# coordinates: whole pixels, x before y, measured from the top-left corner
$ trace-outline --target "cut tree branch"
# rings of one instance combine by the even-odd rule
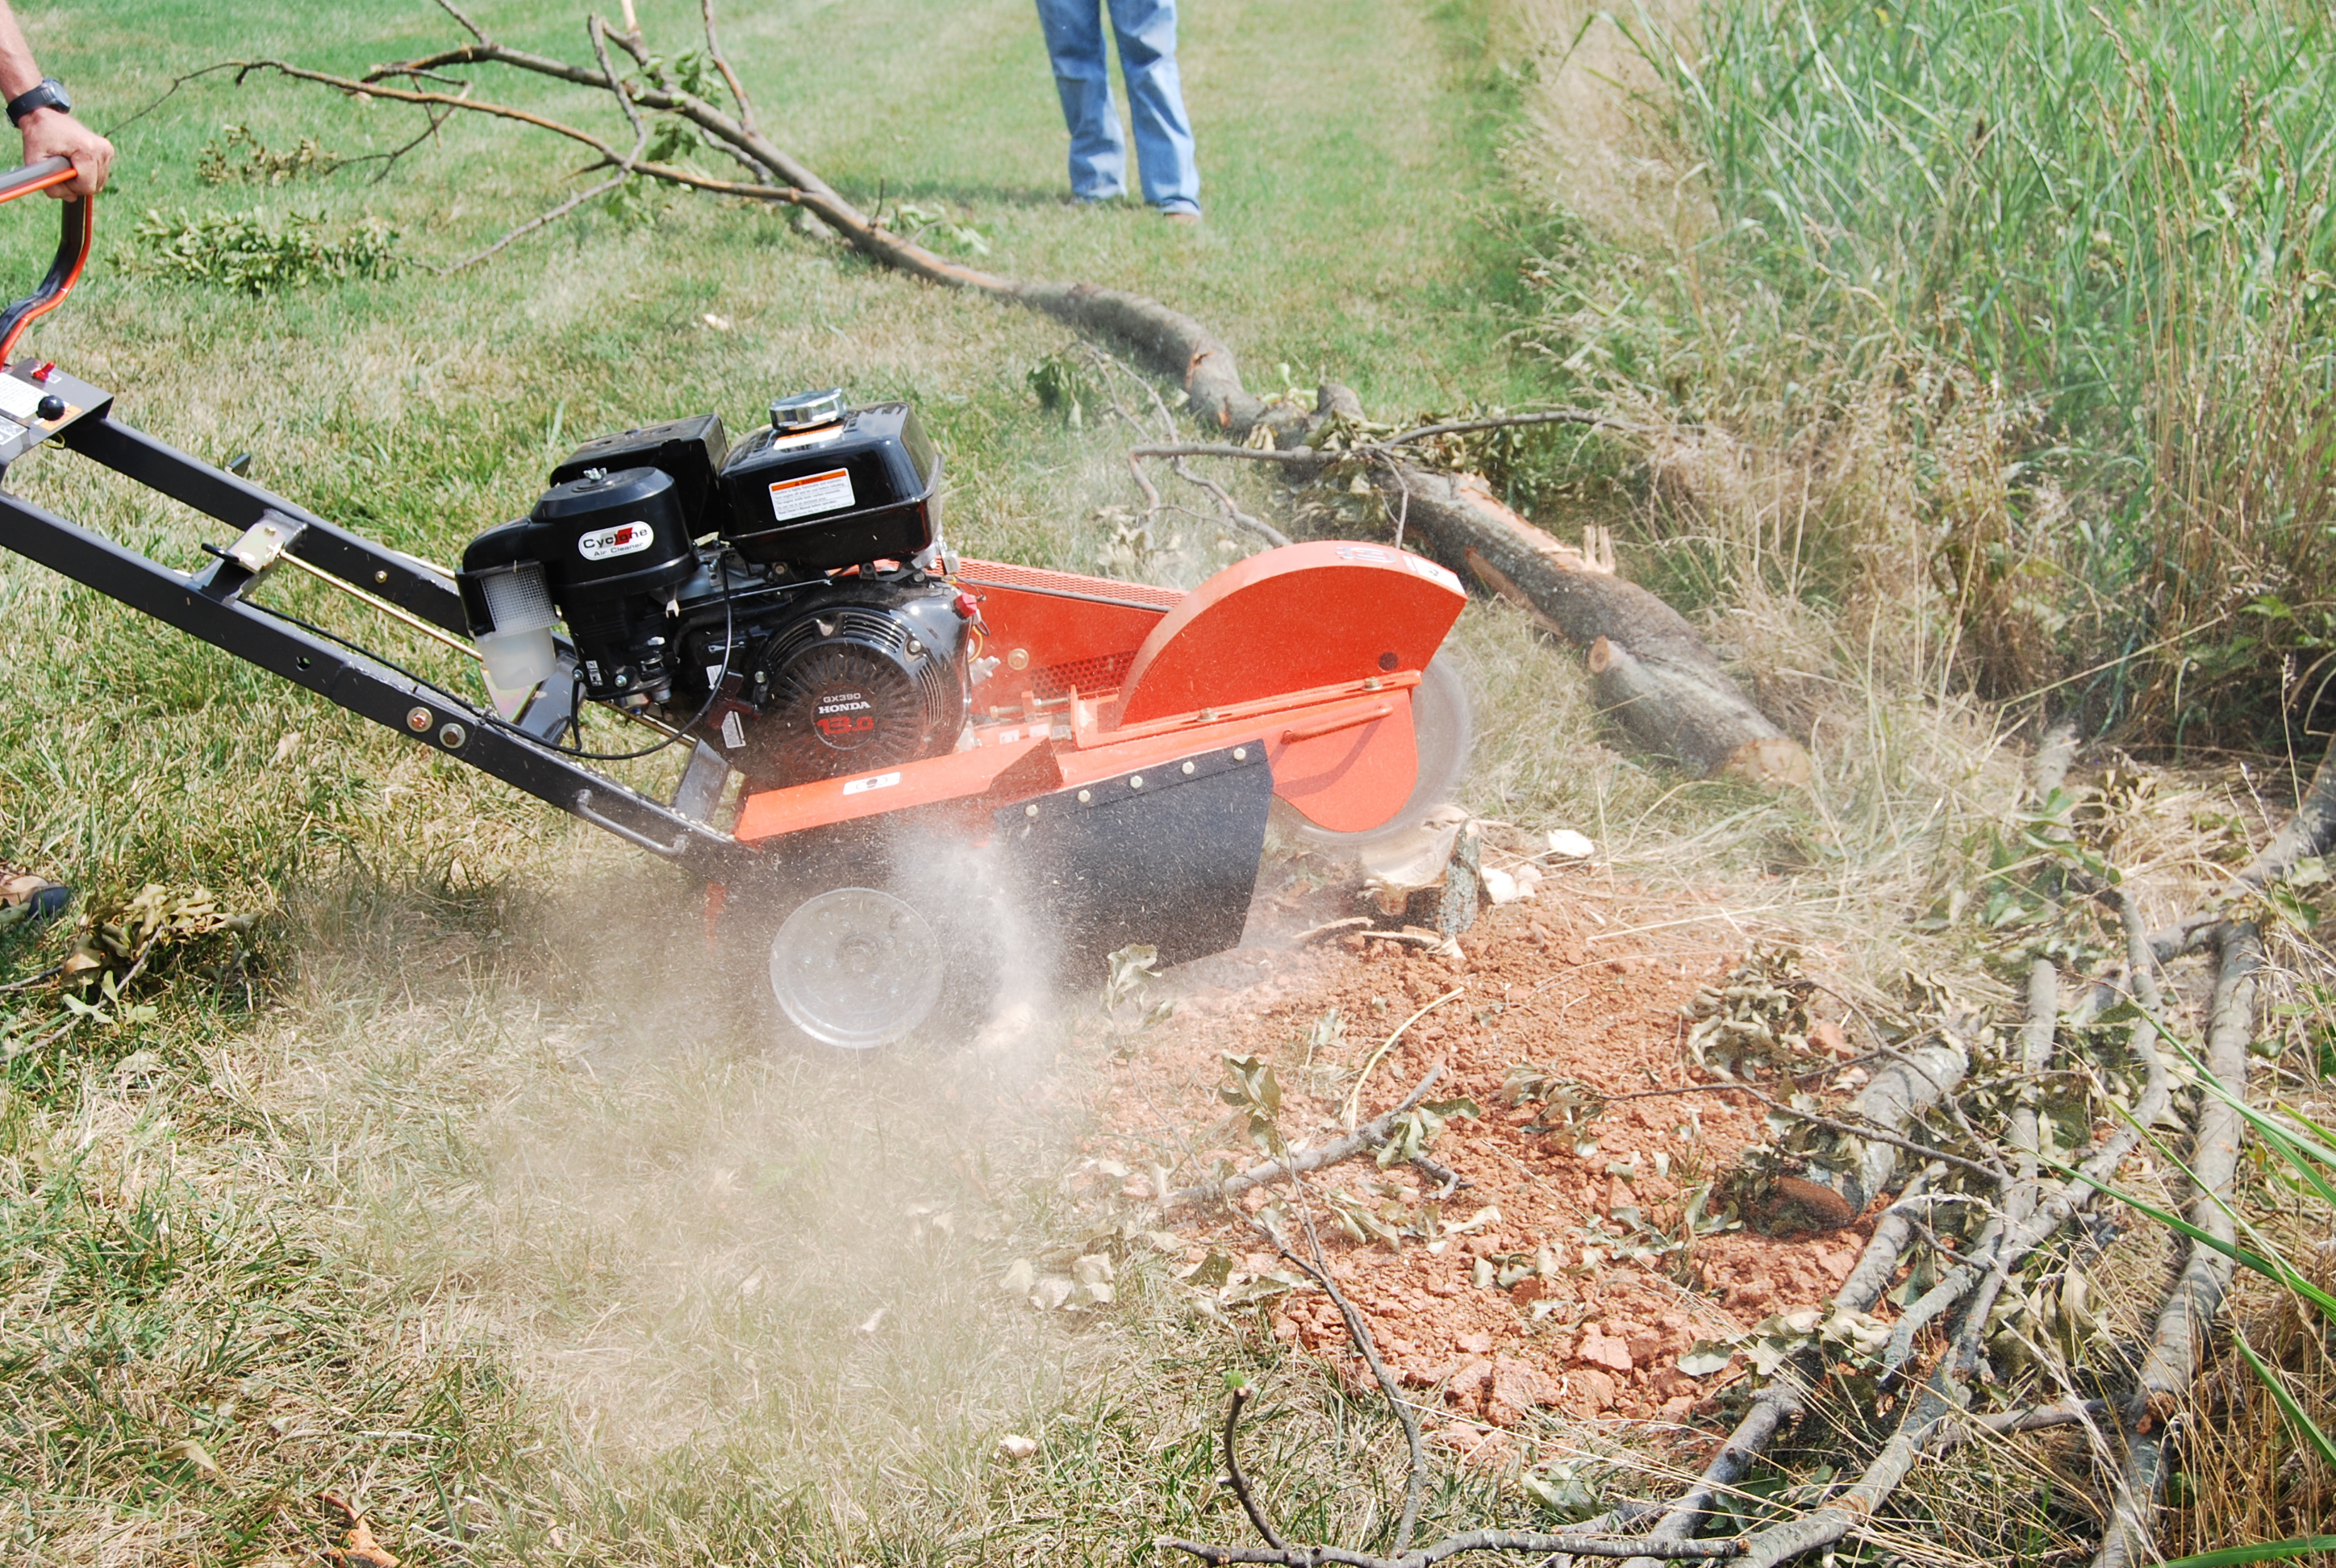
[[[1282,1160],[1268,1161],[1222,1181],[1179,1189],[1168,1194],[1162,1208],[1169,1210],[1212,1202],[1231,1202],[1252,1189],[1285,1179],[1289,1174],[1308,1173],[1345,1160],[1387,1143],[1396,1122],[1416,1106],[1444,1074],[1440,1063],[1394,1108],[1353,1131],[1315,1149],[1296,1154]]]
[[[2094,1568],[2127,1568],[2153,1551],[2154,1518],[2165,1479],[2164,1453],[2168,1426],[2185,1399],[2205,1351],[2207,1334],[2233,1278],[2234,1265],[2225,1252],[2195,1241],[2157,1316],[2149,1348],[2117,1425],[2125,1442],[2125,1465],[2116,1479],[2114,1504]],[[2208,1017],[2206,1069],[2235,1096],[2244,1099],[2256,1016],[2256,975],[2262,965],[2261,936],[2253,925],[2239,921],[2218,928],[2219,965]],[[2195,1186],[2187,1218],[2200,1231],[2228,1247],[2236,1238],[2230,1202],[2245,1124],[2237,1106],[2217,1095],[2201,1093],[2188,1164]]]
[[[757,129],[741,84],[720,52],[710,0],[700,0],[709,55],[732,97],[735,114],[677,84],[634,29],[612,36],[649,78],[628,78],[496,43],[470,17],[441,0],[470,41],[354,79],[274,60],[237,62],[238,81],[267,71],[363,99],[383,98],[524,124],[590,148],[606,166],[679,187],[803,209],[872,261],[941,287],[968,289],[1052,316],[1082,333],[1112,342],[1183,390],[1192,416],[1225,441],[1222,450],[1160,455],[1253,455],[1246,443],[1285,451],[1360,421],[1360,404],[1348,389],[1324,386],[1313,411],[1249,394],[1231,347],[1195,319],[1145,297],[1087,284],[1018,280],[950,261],[863,213]],[[1744,696],[1693,628],[1658,599],[1544,533],[1499,501],[1481,479],[1434,471],[1398,459],[1389,451],[1438,436],[1510,425],[1563,423],[1626,432],[1632,427],[1589,411],[1551,410],[1421,425],[1377,444],[1382,460],[1360,465],[1399,531],[1455,571],[1525,606],[1538,622],[1586,652],[1601,704],[1640,746],[1672,756],[1697,776],[1723,774],[1770,786],[1806,784],[1813,774],[1808,755]],[[745,182],[715,179],[674,164],[623,159],[603,137],[530,111],[471,96],[391,84],[451,67],[494,65],[612,93],[631,120],[644,111],[679,116],[755,178]],[[1290,470],[1320,469],[1333,453],[1291,452]],[[505,237],[505,245],[581,204],[569,201]],[[1270,538],[1271,533],[1219,497],[1228,520]]]
[[[1464,1553],[1481,1551],[1612,1558],[1649,1557],[1663,1561],[1705,1561],[1731,1558],[1744,1551],[1743,1542],[1730,1539],[1655,1541],[1597,1534],[1496,1531],[1466,1532],[1402,1556],[1383,1557],[1328,1546],[1271,1549],[1224,1546],[1162,1536],[1153,1543],[1160,1548],[1185,1552],[1207,1563],[1282,1564],[1289,1568],[1324,1568],[1331,1563],[1351,1568],[1423,1568]]]

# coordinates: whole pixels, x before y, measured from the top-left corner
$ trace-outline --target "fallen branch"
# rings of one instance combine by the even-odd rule
[[[2229,905],[2286,876],[2299,862],[2324,853],[2336,845],[2336,738],[2332,738],[2294,813],[2252,859],[2234,875],[2228,888],[2205,909],[2152,934],[2152,946],[2160,963],[2195,950],[2216,938]]]
[[[2147,1057],[2148,1078],[2128,1121],[2105,1141],[2023,1222],[2000,1226],[1983,1254],[1965,1266],[1980,1287],[1964,1308],[1948,1349],[1891,1437],[1854,1484],[1806,1515],[1766,1529],[1750,1538],[1744,1561],[1766,1568],[1838,1542],[1878,1509],[1969,1398],[1962,1385],[1975,1367],[1995,1291],[2022,1261],[2075,1216],[2137,1144],[2170,1102],[2170,1076],[2160,1054],[2152,1049]],[[2136,920],[2129,930],[2129,942],[2143,947],[2147,940]],[[2154,1027],[2154,1019],[2136,1025],[2136,1036]]]
[[[1737,1539],[1653,1541],[1606,1535],[1486,1530],[1465,1533],[1402,1556],[1381,1557],[1328,1546],[1271,1549],[1224,1546],[1162,1536],[1153,1542],[1157,1547],[1185,1552],[1208,1563],[1282,1564],[1289,1568],[1319,1568],[1331,1563],[1355,1568],[1422,1568],[1467,1552],[1482,1551],[1613,1558],[1650,1557],[1664,1561],[1704,1561],[1737,1557],[1745,1548]]]
[[[1351,1342],[1362,1356],[1378,1388],[1405,1434],[1407,1454],[1404,1503],[1392,1540],[1397,1555],[1406,1553],[1424,1497],[1427,1466],[1416,1410],[1402,1398],[1398,1386],[1384,1364],[1368,1324],[1341,1290],[1323,1251],[1302,1177],[1293,1170],[1287,1178],[1299,1199],[1299,1214],[1308,1240],[1310,1260],[1298,1260],[1285,1239],[1260,1217],[1252,1222],[1272,1240],[1278,1251],[1314,1279],[1334,1303]]]
[[[1203,1183],[1172,1191],[1162,1206],[1166,1211],[1209,1202],[1230,1202],[1260,1186],[1342,1162],[1387,1142],[1397,1120],[1417,1106],[1445,1071],[1439,1063],[1397,1106],[1368,1123],[1318,1148],[1293,1154],[1286,1160],[1268,1161],[1217,1183]]]
[[[2093,1568],[2126,1568],[2152,1549],[2154,1517],[2165,1478],[2164,1448],[2172,1417],[2186,1398],[2205,1350],[2206,1337],[2233,1278],[2234,1264],[2225,1252],[2195,1241],[2156,1320],[2149,1348],[2117,1425],[2127,1447],[2109,1521]],[[2244,1097],[2249,1051],[2254,1035],[2256,974],[2262,964],[2260,935],[2252,924],[2235,923],[2219,930],[2220,961],[2208,1017],[2207,1070],[2236,1096]],[[2196,1188],[2187,1216],[2194,1226],[2227,1247],[2236,1240],[2230,1201],[2245,1126],[2238,1107],[2217,1095],[2201,1094],[2188,1164]]]
[[[1344,453],[1307,448],[1308,438],[1361,413],[1351,391],[1325,385],[1313,411],[1254,396],[1243,386],[1233,351],[1197,320],[1139,295],[1087,284],[1018,280],[950,261],[861,211],[755,127],[750,103],[719,48],[710,0],[700,0],[708,54],[733,100],[734,112],[689,91],[633,29],[611,33],[594,16],[587,31],[624,49],[640,70],[633,78],[501,44],[452,5],[443,6],[470,36],[465,44],[351,77],[274,59],[233,62],[238,82],[265,72],[365,100],[412,103],[434,115],[476,114],[542,131],[588,149],[618,185],[636,179],[806,210],[870,260],[939,286],[975,291],[1050,315],[1078,331],[1114,343],[1183,389],[1190,414],[1225,442],[1184,449],[1144,449],[1146,455],[1240,457],[1314,472],[1344,455],[1388,503],[1400,542],[1406,529],[1449,568],[1525,605],[1536,619],[1586,652],[1601,703],[1642,746],[1672,755],[1696,775],[1723,774],[1769,785],[1805,784],[1812,775],[1808,755],[1746,698],[1692,627],[1659,599],[1528,523],[1475,476],[1440,472],[1398,459],[1392,451],[1439,436],[1513,424],[1562,424],[1627,431],[1633,428],[1591,411],[1554,410],[1435,423]],[[679,117],[747,173],[745,180],[717,179],[676,164],[627,156],[592,131],[526,109],[430,85],[452,68],[493,65],[612,93],[638,134],[642,110]],[[603,182],[454,264],[472,265],[614,186]],[[1209,482],[1187,474],[1212,494],[1225,520],[1270,541],[1280,537]],[[1158,492],[1138,470],[1137,481],[1155,506]]]
[[[2257,855],[2235,875],[2234,882],[2245,888],[2260,888],[2285,874],[2299,861],[2323,852],[2336,835],[2336,738],[2332,738],[2294,813]]]
[[[1735,1429],[1711,1457],[1693,1487],[1665,1507],[1645,1538],[1651,1543],[1671,1543],[1689,1539],[1718,1497],[1737,1486],[1779,1432],[1806,1414],[1811,1381],[1821,1368],[1823,1349],[1813,1343],[1797,1351],[1757,1396]],[[1914,1225],[1904,1205],[1929,1177],[1919,1176],[1908,1185],[1908,1196],[1882,1215],[1857,1263],[1834,1300],[1835,1312],[1869,1310],[1888,1287]],[[1662,1560],[1662,1553],[1648,1549],[1633,1560],[1641,1564]],[[1619,1521],[1619,1512],[1593,1524]]]

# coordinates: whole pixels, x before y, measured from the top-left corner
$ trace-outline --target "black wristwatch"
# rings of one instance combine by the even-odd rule
[[[69,114],[72,108],[71,99],[62,83],[52,78],[44,78],[33,88],[6,102],[6,113],[12,125],[19,126],[30,113],[44,108],[52,108]]]

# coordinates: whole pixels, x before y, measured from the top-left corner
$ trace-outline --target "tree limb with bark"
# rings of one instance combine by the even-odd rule
[[[1707,1086],[1764,1099],[1775,1117],[1829,1133],[1842,1157],[1810,1178],[1843,1211],[1873,1214],[1872,1235],[1831,1305],[1835,1317],[1868,1313],[1919,1251],[1942,1261],[1941,1213],[1957,1203],[1982,1217],[1938,1281],[1909,1301],[1871,1380],[1892,1402],[1867,1414],[1884,1435],[1861,1471],[1811,1507],[1740,1535],[1702,1536],[1782,1436],[1813,1416],[1833,1358],[1818,1337],[1786,1356],[1689,1486],[1665,1501],[1630,1504],[1563,1532],[1472,1530],[1412,1548],[1427,1465],[1416,1422],[1324,1258],[1307,1199],[1306,1173],[1376,1149],[1434,1083],[1433,1074],[1392,1112],[1309,1154],[1289,1154],[1226,1180],[1163,1195],[1169,1208],[1214,1203],[1266,1232],[1280,1252],[1328,1293],[1407,1437],[1406,1503],[1387,1554],[1288,1543],[1256,1498],[1235,1449],[1247,1390],[1234,1388],[1221,1435],[1229,1482],[1263,1546],[1161,1541],[1204,1563],[1416,1568],[1476,1551],[1644,1563],[1716,1558],[1776,1564],[1864,1534],[1922,1459],[1979,1438],[2072,1426],[2087,1435],[2106,1524],[2098,1564],[2122,1568],[2150,1552],[2168,1427],[2187,1399],[2232,1279],[2230,1204],[2246,1121],[2234,1104],[2203,1095],[2185,1134],[2195,1242],[2175,1271],[2130,1385],[2104,1398],[2081,1388],[2064,1359],[2035,1346],[2057,1398],[1979,1416],[1971,1407],[2004,1330],[2000,1304],[2019,1302],[2060,1250],[2094,1244],[2069,1232],[2175,1106],[2159,968],[2207,946],[2216,961],[2203,1054],[2208,1070],[2244,1105],[2263,950],[2245,901],[2336,837],[2336,748],[2331,749],[2293,818],[2213,906],[2156,933],[2110,883],[2061,889],[2116,904],[2124,964],[2092,975],[2039,951],[2028,960],[2015,1066],[2020,1088],[1985,1125],[1974,1122],[1971,1054],[1955,1028],[1923,1045],[1901,1037],[1850,1117],[1816,1113],[1788,1075],[1774,1097],[1748,1084]],[[1646,433],[1591,410],[1549,409],[1396,428],[1372,424],[1353,391],[1325,384],[1310,408],[1248,391],[1232,348],[1198,320],[1149,297],[1090,283],[1023,280],[953,261],[848,200],[766,134],[720,42],[711,0],[701,0],[703,70],[687,70],[650,48],[634,19],[586,18],[589,63],[503,45],[448,0],[438,1],[465,36],[448,48],[351,77],[277,59],[233,62],[239,81],[266,74],[365,100],[412,105],[433,121],[472,114],[579,147],[593,181],[447,268],[478,265],[592,200],[641,181],[800,210],[869,260],[914,279],[1046,314],[1177,390],[1200,437],[1184,440],[1153,391],[1163,437],[1128,451],[1133,482],[1160,506],[1146,464],[1159,462],[1208,496],[1226,521],[1270,541],[1284,537],[1192,464],[1266,466],[1294,486],[1358,482],[1379,499],[1396,541],[1430,554],[1584,653],[1600,703],[1640,746],[1675,757],[1691,773],[1786,785],[1808,781],[1808,755],[1747,698],[1690,621],[1619,574],[1601,541],[1564,544],[1504,505],[1483,478],[1434,462],[1438,439],[1505,426],[1571,425],[1628,439]],[[2053,1074],[2099,1076],[2088,1032],[2112,1008],[2132,1009],[2119,1067],[2141,1075],[2128,1109],[2062,1162],[2051,1156],[2032,1086]],[[621,139],[477,94],[469,74],[490,68],[608,93],[625,121]],[[1306,1242],[1231,1206],[1254,1188],[1287,1185]],[[735,165],[735,174],[708,175],[659,151],[664,124],[681,126]],[[2034,795],[2053,795],[2078,748],[2074,734],[2057,732],[2039,750]]]
[[[1436,423],[1378,438],[1363,435],[1363,409],[1351,390],[1326,384],[1312,410],[1256,396],[1244,386],[1234,350],[1201,322],[1153,298],[1091,283],[1021,280],[949,259],[854,204],[758,129],[752,102],[722,48],[711,0],[702,0],[703,58],[714,67],[711,80],[653,52],[630,14],[620,27],[592,13],[585,21],[594,59],[584,64],[501,44],[449,0],[438,0],[467,41],[354,77],[273,58],[231,62],[238,83],[264,74],[332,90],[356,100],[411,104],[433,116],[472,114],[570,141],[590,155],[581,172],[606,176],[448,266],[449,272],[482,262],[591,200],[638,180],[802,209],[868,259],[930,285],[969,291],[1047,315],[1117,350],[1183,392],[1185,410],[1212,439],[1161,456],[1271,463],[1297,482],[1353,473],[1383,499],[1397,537],[1527,611],[1537,624],[1584,652],[1600,704],[1642,748],[1672,757],[1696,776],[1724,774],[1773,786],[1806,784],[1812,774],[1807,753],[1747,697],[1693,626],[1661,599],[1615,573],[1611,559],[1560,542],[1503,503],[1481,477],[1429,466],[1416,449],[1430,438],[1509,424],[1568,424],[1628,433],[1628,424],[1576,409]],[[470,80],[448,74],[486,66],[607,93],[625,114],[631,147],[533,110],[478,96]],[[656,155],[647,115],[667,117],[735,164],[741,178],[717,178]],[[1220,490],[1221,510],[1255,528]],[[611,46],[631,63],[623,74],[610,64]]]

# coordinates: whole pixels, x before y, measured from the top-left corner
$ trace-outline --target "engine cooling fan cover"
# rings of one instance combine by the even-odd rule
[[[763,715],[750,732],[743,766],[753,787],[778,787],[874,771],[951,748],[964,720],[964,683],[953,666],[920,638],[914,621],[883,606],[830,607],[773,636],[761,662],[769,680]]]

